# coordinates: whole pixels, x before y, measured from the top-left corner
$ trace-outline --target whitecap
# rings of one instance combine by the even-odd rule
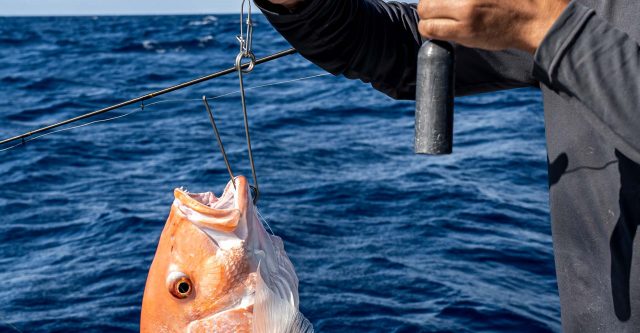
[[[142,42],[142,44],[143,48],[147,50],[152,50],[156,48],[157,42],[156,42],[152,40],[146,40]]]
[[[218,20],[218,18],[214,16],[207,16],[202,19],[197,21],[193,21],[189,22],[189,25],[192,26],[200,26],[212,24],[217,24]]]
[[[198,47],[205,47],[205,45],[213,41],[214,39],[215,38],[211,35],[209,35],[202,37],[198,38],[199,44],[198,42]]]

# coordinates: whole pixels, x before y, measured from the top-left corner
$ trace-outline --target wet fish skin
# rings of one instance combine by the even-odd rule
[[[248,183],[244,177],[236,177],[235,183],[230,182],[219,199],[211,193],[193,194],[180,189],[174,191],[175,199],[160,239],[154,260],[150,268],[143,298],[140,328],[143,333],[181,332],[196,333],[202,332],[305,333],[313,332],[312,326],[298,310],[298,280],[293,267],[285,252],[282,241],[279,237],[268,234],[259,220],[256,209],[252,202]]]

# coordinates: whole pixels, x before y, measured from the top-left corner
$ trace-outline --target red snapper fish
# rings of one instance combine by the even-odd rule
[[[248,183],[244,177],[239,177],[229,183],[219,199],[211,192],[197,194],[178,189],[174,191],[175,197],[170,214],[160,238],[157,250],[149,272],[143,298],[141,318],[141,332],[238,333],[312,333],[313,329],[311,325],[298,310],[298,280],[292,264],[285,253],[283,243],[280,238],[267,233],[258,217],[256,208],[252,202]]]

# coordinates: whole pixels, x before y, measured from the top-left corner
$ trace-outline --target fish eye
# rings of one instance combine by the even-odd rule
[[[181,272],[173,272],[168,275],[167,281],[167,286],[171,294],[176,298],[180,299],[184,299],[190,296],[192,292],[193,288],[192,282],[189,277],[185,274]]]

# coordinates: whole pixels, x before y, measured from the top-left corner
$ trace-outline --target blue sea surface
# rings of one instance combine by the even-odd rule
[[[418,156],[413,153],[414,103],[392,100],[363,83],[329,76],[247,90],[249,117],[261,195],[259,208],[276,234],[282,237],[300,278],[301,309],[320,332],[560,332],[560,316],[550,231],[543,115],[540,92],[528,89],[457,98],[454,155],[439,157]],[[238,90],[237,75],[229,75],[146,102],[145,109],[118,119],[49,135],[0,154],[0,332],[137,332],[139,316],[146,275],[173,199],[173,188],[185,186],[188,190],[221,192],[229,178],[200,97],[220,95]],[[191,16],[0,18],[0,138],[11,136],[232,66],[237,52],[238,19],[236,15]],[[238,93],[210,100],[235,173],[250,176]],[[246,85],[252,87],[324,73],[321,69],[297,55],[260,65],[246,77]],[[290,47],[261,16],[256,18],[254,48],[258,57]],[[137,108],[130,107],[104,114],[100,119],[127,114]]]

